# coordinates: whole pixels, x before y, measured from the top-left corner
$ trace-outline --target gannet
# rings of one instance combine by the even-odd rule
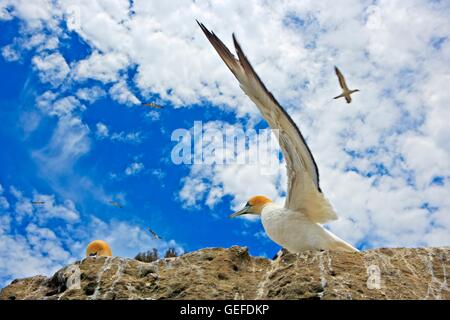
[[[143,103],[142,106],[157,108],[162,109],[163,107],[154,103],[155,102],[152,102],[148,103]]]
[[[31,203],[34,205],[43,205],[46,203],[42,201],[32,201]]]
[[[320,225],[328,221],[337,219],[337,215],[321,191],[319,184],[319,172],[314,158],[299,129],[288,114],[267,89],[256,73],[244,54],[234,34],[233,39],[237,55],[237,59],[216,35],[208,30],[203,24],[197,21],[206,36],[219,55],[237,79],[243,91],[256,105],[272,129],[276,129],[279,133],[278,140],[286,163],[288,176],[288,193],[284,206],[277,205],[265,196],[253,196],[247,203],[243,209],[229,216],[234,217],[246,214],[260,215],[265,232],[272,240],[288,250],[295,253],[307,250],[334,250],[354,252],[358,250]]]
[[[112,256],[112,252],[110,247],[105,241],[101,240],[94,240],[88,244],[86,251],[86,257],[93,256]]]
[[[148,229],[151,234],[153,239],[160,240],[161,240],[161,237],[155,232],[150,228],[148,228]]]
[[[349,90],[346,84],[345,79],[343,75],[337,67],[335,65],[335,71],[338,78],[339,79],[339,83],[342,89],[343,89],[343,93],[340,95],[333,98],[333,99],[337,99],[343,97],[346,99],[347,103],[351,103],[352,100],[351,95],[352,93],[360,91],[359,89],[351,90]]]
[[[110,204],[119,208],[122,209],[123,207],[121,204],[115,201],[109,201]]]

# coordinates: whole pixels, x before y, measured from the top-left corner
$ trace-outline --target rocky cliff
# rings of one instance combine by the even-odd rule
[[[0,299],[450,299],[450,291],[448,285],[448,275],[450,268],[450,248],[388,249],[371,250],[360,253],[320,252],[306,252],[299,254],[282,253],[274,260],[258,257],[251,257],[245,247],[231,247],[230,249],[214,248],[201,250],[178,257],[163,259],[149,263],[117,257],[89,257],[63,268],[50,278],[38,276],[14,281],[0,292]]]

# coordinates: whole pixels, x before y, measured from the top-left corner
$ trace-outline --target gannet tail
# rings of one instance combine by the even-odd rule
[[[352,245],[341,239],[338,239],[341,241],[337,241],[331,246],[333,246],[332,250],[348,252],[358,252],[360,251],[356,248],[352,246]]]
[[[326,249],[333,251],[356,252],[359,252],[359,250],[350,244],[329,231],[330,230],[325,229],[325,230],[331,237],[329,247]]]

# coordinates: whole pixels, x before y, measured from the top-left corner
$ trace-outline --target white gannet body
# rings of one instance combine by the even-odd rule
[[[301,211],[293,211],[272,203],[265,205],[261,213],[261,220],[264,228],[267,234],[271,239],[291,252],[299,252],[307,250],[319,250],[348,251],[350,252],[357,251],[355,248],[326,229],[320,224],[312,222],[307,216],[303,215]]]
[[[319,172],[311,151],[297,126],[288,114],[266,88],[244,54],[234,35],[233,39],[237,54],[237,59],[216,35],[207,30],[203,24],[199,23],[202,30],[219,55],[238,80],[243,91],[256,105],[271,128],[279,131],[278,140],[286,163],[288,176],[288,193],[284,207],[280,207],[264,196],[256,196],[251,198],[243,209],[231,215],[233,217],[245,214],[254,214],[261,215],[262,224],[268,236],[275,242],[292,252],[300,252],[306,250],[325,250],[358,251],[357,249],[324,228],[321,224],[331,220],[336,220],[337,216],[322,192],[319,185]]]

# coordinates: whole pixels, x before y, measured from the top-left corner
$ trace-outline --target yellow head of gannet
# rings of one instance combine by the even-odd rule
[[[273,202],[268,198],[265,196],[259,195],[253,197],[249,199],[244,208],[230,215],[231,218],[246,214],[250,214],[261,215],[262,209],[268,204]]]
[[[105,241],[101,240],[95,240],[88,244],[86,251],[86,255],[87,257],[92,256],[112,256],[112,252],[110,247]]]
[[[198,22],[202,30],[223,61],[238,80],[241,88],[244,92],[256,105],[271,128],[279,131],[278,140],[287,166],[288,182],[288,190],[285,205],[281,206],[271,202],[267,197],[261,196],[252,197],[243,209],[230,216],[234,217],[244,214],[255,214],[260,215],[264,229],[269,237],[275,242],[292,252],[298,252],[306,250],[328,250],[357,251],[355,248],[326,229],[320,224],[337,219],[337,215],[323,194],[319,184],[319,171],[313,155],[299,129],[293,120],[262,82],[245,55],[233,33],[233,40],[237,55],[237,58],[215,34],[211,32],[202,24]]]

